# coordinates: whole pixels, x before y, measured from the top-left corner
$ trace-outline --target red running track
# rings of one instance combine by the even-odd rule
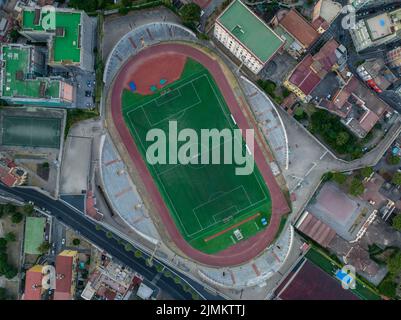
[[[179,249],[190,258],[206,265],[223,267],[237,265],[247,262],[263,251],[273,240],[278,231],[282,215],[290,211],[288,204],[258,144],[255,142],[254,159],[268,187],[272,201],[272,214],[269,226],[265,230],[250,238],[215,254],[207,254],[195,249],[187,243],[177,228],[151,175],[123,119],[121,95],[125,85],[124,80],[136,67],[135,61],[139,59],[149,59],[153,56],[163,53],[184,55],[201,63],[210,71],[223,95],[230,110],[240,128],[244,130],[250,128],[247,121],[223,72],[218,62],[196,48],[183,44],[159,44],[145,49],[129,59],[119,71],[114,82],[111,94],[111,109],[113,122],[135,166],[138,171],[148,193],[154,203],[159,215],[171,238]],[[153,73],[149,69],[149,74]]]

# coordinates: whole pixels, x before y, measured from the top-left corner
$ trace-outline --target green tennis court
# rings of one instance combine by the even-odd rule
[[[238,128],[232,119],[225,101],[209,71],[194,60],[188,59],[180,79],[165,86],[151,95],[141,95],[124,89],[122,100],[124,119],[136,143],[181,234],[193,247],[206,253],[216,253],[238,242],[251,237],[265,228],[268,223],[262,224],[262,218],[269,222],[271,214],[271,198],[266,185],[256,165],[252,175],[235,175],[236,164],[149,164],[146,160],[146,151],[152,143],[145,140],[149,129],[157,128],[168,134],[169,130],[169,121],[176,121],[178,132],[187,128],[194,129],[200,137],[200,129],[234,130]],[[222,155],[224,145],[220,139],[220,144],[209,143],[205,148],[209,151],[219,147]],[[246,152],[245,142],[241,141],[243,152]],[[178,149],[185,143],[178,142]],[[167,150],[170,143],[167,138]],[[197,156],[202,157],[200,152]]]
[[[8,116],[4,115],[2,122],[2,144],[8,146],[38,147],[49,148],[58,148],[60,143],[61,119],[54,118],[34,117]]]

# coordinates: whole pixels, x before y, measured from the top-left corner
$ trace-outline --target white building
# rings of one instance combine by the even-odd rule
[[[214,37],[221,43],[237,58],[251,71],[255,74],[259,73],[264,66],[279,50],[283,46],[284,42],[275,32],[260,19],[245,5],[240,0],[235,0],[228,6],[216,20],[214,31]]]

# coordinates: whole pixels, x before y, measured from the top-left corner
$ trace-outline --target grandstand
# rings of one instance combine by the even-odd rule
[[[180,25],[169,22],[159,22],[153,23],[146,24],[134,29],[121,38],[108,57],[105,68],[103,80],[107,88],[120,68],[125,62],[130,57],[141,51],[144,47],[167,41],[196,41],[196,35],[188,29]]]

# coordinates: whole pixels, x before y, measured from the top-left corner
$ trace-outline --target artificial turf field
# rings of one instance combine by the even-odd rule
[[[150,129],[157,128],[168,134],[169,121],[178,121],[178,133],[181,129],[192,128],[200,134],[200,129],[216,129],[221,130],[227,128],[231,130],[238,128],[230,116],[229,110],[213,78],[205,67],[189,58],[180,79],[163,87],[151,95],[141,95],[124,89],[122,97],[122,110],[125,121],[174,220],[177,227],[187,242],[200,251],[212,254],[223,250],[236,243],[251,237],[266,227],[262,223],[262,217],[269,222],[271,214],[271,199],[266,185],[255,164],[253,174],[241,176],[235,174],[236,164],[162,165],[151,165],[146,160],[146,150],[152,142],[146,142],[146,135]],[[243,240],[237,240],[233,232],[238,229],[243,234]],[[209,150],[219,147],[223,150],[223,145],[218,146],[208,145]],[[245,142],[241,141],[245,152]]]
[[[10,146],[38,147],[49,148],[58,148],[60,143],[61,119],[54,118],[32,117],[10,116],[3,116],[2,123],[2,144]]]

